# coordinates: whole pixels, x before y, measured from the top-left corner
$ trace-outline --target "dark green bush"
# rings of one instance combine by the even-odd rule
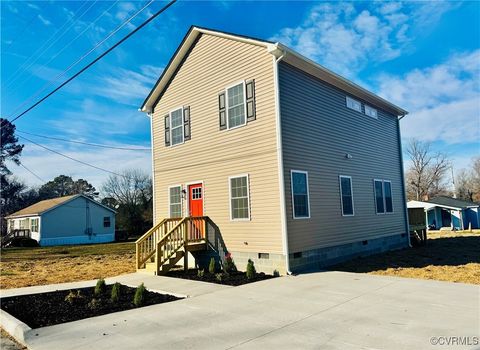
[[[204,277],[204,273],[205,273],[204,269],[200,269],[197,271],[197,275],[199,278],[203,278]]]
[[[215,274],[215,276],[217,281],[221,282],[223,281],[225,276],[224,273],[219,273]]]
[[[275,269],[273,272],[273,276],[275,277],[279,277],[280,275],[279,271]]]
[[[230,253],[228,253],[227,255],[226,253],[224,264],[223,266],[224,272],[229,273],[236,272],[237,270],[236,266]]]
[[[256,272],[253,261],[250,259],[249,258],[247,265],[246,271],[246,275],[247,279],[251,279],[255,277],[256,273]]]
[[[97,282],[94,291],[94,295],[97,297],[102,296],[106,291],[106,287],[105,280],[102,278],[100,278]]]
[[[210,274],[214,274],[216,272],[216,268],[215,264],[216,265],[214,257],[213,256],[210,260],[209,267],[209,272]]]
[[[135,293],[133,302],[136,307],[140,307],[144,305],[146,297],[146,290],[143,283],[142,284],[138,286]]]
[[[119,301],[121,294],[121,284],[117,282],[113,285],[111,292],[111,301],[115,303]]]

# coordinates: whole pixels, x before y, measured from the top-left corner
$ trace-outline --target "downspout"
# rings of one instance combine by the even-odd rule
[[[288,238],[286,214],[285,187],[284,176],[283,154],[282,131],[281,120],[280,103],[279,80],[279,68],[278,70],[279,63],[284,57],[286,53],[275,44],[268,48],[268,52],[273,55],[274,73],[275,104],[276,128],[277,156],[278,165],[279,183],[280,211],[283,250],[285,255],[286,271],[288,275],[292,274],[290,267]]]
[[[407,238],[408,238],[408,243],[409,247],[412,247],[410,237],[409,218],[408,213],[407,200],[406,191],[406,187],[404,171],[403,153],[402,146],[401,135],[400,124],[400,120],[404,118],[406,114],[404,114],[397,119],[397,133],[399,149],[400,154],[401,172],[401,177],[403,192],[403,200],[404,204],[405,216],[406,221],[405,222]],[[426,224],[428,227],[428,222],[427,220]]]
[[[153,228],[156,224],[156,211],[155,190],[155,175],[154,154],[154,143],[153,122],[153,112],[151,111],[147,111],[147,118],[148,116],[150,120],[151,142],[151,152],[152,174],[152,220]]]

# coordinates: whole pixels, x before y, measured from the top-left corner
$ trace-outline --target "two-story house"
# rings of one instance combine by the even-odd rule
[[[231,253],[239,268],[243,270],[248,259],[252,259],[259,271],[271,272],[275,269],[283,273],[330,265],[360,254],[367,254],[408,246],[409,242],[399,123],[406,111],[306,58],[281,44],[192,26],[141,107],[151,118],[154,196],[154,228],[137,241],[137,268],[153,265],[152,270],[157,273],[168,270],[178,259],[188,257],[181,242],[183,236],[191,242],[204,244],[201,254],[194,254],[200,262],[205,255]]]

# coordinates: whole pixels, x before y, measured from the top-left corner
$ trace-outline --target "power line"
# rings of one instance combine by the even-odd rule
[[[21,138],[44,149],[64,157],[71,160],[90,167],[115,175],[119,176],[124,177],[124,175],[96,166],[88,163],[69,156],[62,153],[49,148],[45,146],[35,142],[23,136],[19,135],[17,136]]]
[[[45,96],[39,100],[30,107],[11,120],[10,122],[13,122],[21,117],[41,103],[45,100],[70,82],[97,62],[129,38],[134,34],[145,26],[175,3],[178,0],[172,0],[166,5],[158,11],[127,35],[87,65],[78,72],[64,82]]]
[[[134,151],[149,151],[152,149],[150,148],[134,148],[122,147],[112,146],[100,144],[91,143],[79,141],[71,140],[60,138],[47,136],[18,130],[15,131],[17,132],[30,135],[47,139],[49,139],[66,142],[91,146],[96,147],[104,148],[121,150]]]
[[[99,0],[95,0],[90,6],[71,23],[69,27],[64,30],[61,34],[57,36],[58,32],[59,34],[65,26],[72,21],[72,17],[60,27],[50,38],[25,61],[23,65],[18,68],[13,74],[12,78],[6,84],[6,88],[10,87],[14,81],[16,81],[19,76],[21,76],[20,72],[24,72],[28,69],[49,49],[57,42],[74,26],[76,22],[86,14],[95,4]],[[76,11],[79,12],[87,2],[86,2]],[[20,73],[16,76],[17,71]],[[33,57],[33,61],[29,62]],[[46,48],[44,47],[49,44]],[[51,43],[50,41],[53,39]]]
[[[80,37],[92,26],[109,11],[116,5],[119,0],[117,0],[111,5],[110,5],[108,9],[104,11],[98,16],[85,28],[73,39],[71,40],[65,45],[61,49],[61,50],[54,54],[47,62],[42,64],[40,70],[47,68],[48,64],[54,60],[69,47],[73,43]],[[22,86],[33,78],[33,73],[24,79],[18,83],[18,87]],[[40,90],[38,93],[32,96],[26,101],[16,108],[10,115],[14,114],[20,108],[43,90]],[[51,84],[56,78],[49,80],[44,86]]]
[[[120,25],[118,26],[103,39],[99,42],[96,45],[81,56],[74,62],[68,66],[65,70],[57,75],[57,76],[46,83],[26,100],[20,105],[12,111],[8,117],[9,118],[19,109],[28,103],[34,98],[44,91],[48,87],[52,85],[58,79],[63,76],[69,71],[76,65],[89,55],[111,37],[115,34],[122,28],[129,23],[139,14],[146,8],[152,4],[154,0],[150,0],[150,2],[140,9],[129,18]]]
[[[21,162],[20,165],[21,166],[35,177],[41,181],[41,182],[46,183],[46,181],[44,180],[38,175],[28,168]]]

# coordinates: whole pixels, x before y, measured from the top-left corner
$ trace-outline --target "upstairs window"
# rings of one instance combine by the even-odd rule
[[[374,108],[367,105],[365,105],[365,113],[366,115],[376,119],[378,118],[377,114],[377,110]]]
[[[243,82],[232,87],[226,89],[227,111],[227,128],[230,129],[241,126],[246,124],[246,116],[245,91],[244,84]]]
[[[103,218],[103,227],[106,228],[111,227],[111,223],[110,218],[111,217],[107,216]]]
[[[248,175],[240,175],[242,176],[229,177],[230,193],[230,198],[231,220],[250,220],[249,199],[249,182]]]
[[[235,85],[228,87],[218,95],[219,111],[219,122],[220,130],[228,129],[232,129],[243,126],[256,119],[255,90],[255,80],[252,79],[248,81],[235,84]]]
[[[346,106],[351,109],[355,110],[361,113],[362,111],[361,104],[362,103],[354,99],[347,96],[346,99]]]
[[[309,194],[308,181],[308,173],[304,171],[292,170],[291,173],[292,200],[293,211],[293,215],[294,219],[310,218]]]
[[[171,146],[184,143],[186,141],[191,139],[190,120],[190,109],[189,105],[184,107],[178,108],[172,111],[164,117],[165,137],[165,146]]]
[[[171,144],[174,145],[179,144],[184,142],[183,123],[183,109],[181,108],[170,112],[170,120],[171,140]]]
[[[391,181],[387,180],[374,180],[374,189],[375,195],[376,213],[378,214],[393,213],[393,205],[392,190]]]
[[[352,178],[349,176],[344,176],[342,175],[339,177],[340,181],[341,203],[342,207],[342,216],[353,216],[354,214],[353,192],[352,185]]]
[[[173,186],[169,188],[169,212],[170,218],[181,218],[182,216],[182,197],[181,199],[182,191],[182,187],[180,186]]]

